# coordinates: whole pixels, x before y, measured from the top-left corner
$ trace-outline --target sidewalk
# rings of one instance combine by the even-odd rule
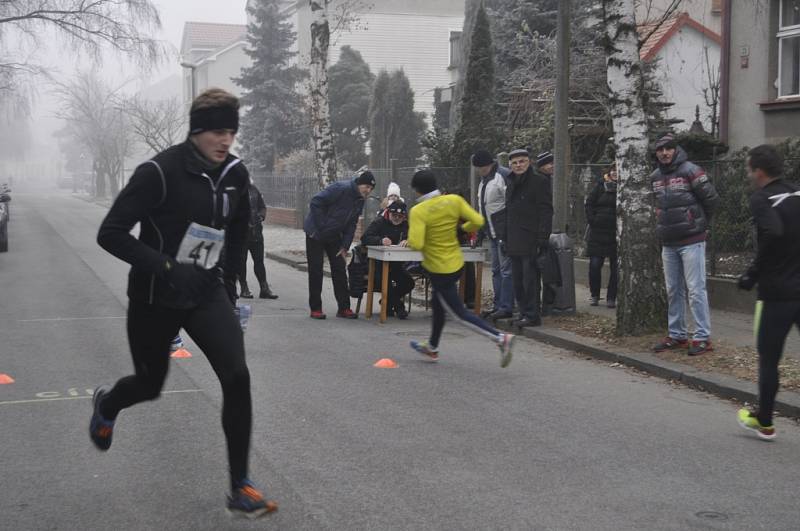
[[[655,356],[641,343],[634,347],[601,340],[602,334],[592,337],[572,331],[569,321],[587,320],[597,328],[609,328],[615,310],[606,308],[603,300],[598,308],[589,305],[590,294],[587,285],[576,283],[577,316],[573,318],[562,317],[546,318],[542,327],[512,330],[527,337],[609,362],[614,366],[628,366],[662,378],[678,381],[687,385],[714,393],[719,396],[750,403],[756,402],[756,384],[730,375],[747,374],[752,381],[755,358],[752,315],[711,309],[713,339],[724,344],[719,350],[728,370],[721,372],[711,370],[702,363],[711,356],[688,359],[684,354],[671,354],[670,359]],[[267,258],[286,264],[301,270],[306,270],[305,247],[305,235],[302,230],[266,225],[264,233]],[[800,417],[800,393],[782,390],[778,396],[777,411],[796,418]],[[800,337],[793,331],[787,339],[785,357],[795,366],[800,360]],[[491,295],[491,270],[486,266],[483,281],[485,302]],[[511,322],[497,322],[499,328],[512,329]],[[742,361],[746,358],[747,371]],[[740,370],[733,366],[743,364]]]

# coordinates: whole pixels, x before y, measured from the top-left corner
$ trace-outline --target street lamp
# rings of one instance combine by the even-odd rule
[[[193,101],[196,96],[196,91],[195,70],[199,65],[195,63],[191,63],[186,61],[183,61],[179,63],[181,67],[190,69],[190,86],[191,100]]]

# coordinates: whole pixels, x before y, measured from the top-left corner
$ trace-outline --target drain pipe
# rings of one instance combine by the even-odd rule
[[[729,141],[729,120],[730,98],[730,71],[732,11],[732,0],[723,0],[722,5],[722,40],[720,74],[720,101],[719,132],[720,140],[727,145]]]

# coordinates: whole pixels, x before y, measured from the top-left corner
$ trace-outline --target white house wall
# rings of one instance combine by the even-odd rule
[[[695,108],[699,104],[701,120],[706,131],[711,132],[711,109],[706,103],[702,90],[709,87],[709,64],[715,76],[718,76],[720,60],[720,45],[696,30],[685,25],[673,36],[657,54],[659,72],[665,100],[675,104],[667,111],[668,117],[683,120],[683,123],[676,126],[678,130],[688,129],[695,119]],[[708,47],[708,64],[704,51]]]

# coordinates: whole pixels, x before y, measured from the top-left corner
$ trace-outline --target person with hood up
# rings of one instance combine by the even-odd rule
[[[650,178],[656,201],[657,233],[662,245],[662,257],[668,301],[668,336],[652,348],[656,352],[688,348],[688,354],[692,357],[713,350],[710,338],[710,315],[706,285],[705,252],[707,234],[714,208],[719,198],[715,189],[703,169],[688,160],[686,152],[678,145],[670,133],[657,140],[656,155],[658,166],[652,173]],[[695,332],[690,344],[685,317],[685,301],[687,288],[690,307],[695,324]]]

